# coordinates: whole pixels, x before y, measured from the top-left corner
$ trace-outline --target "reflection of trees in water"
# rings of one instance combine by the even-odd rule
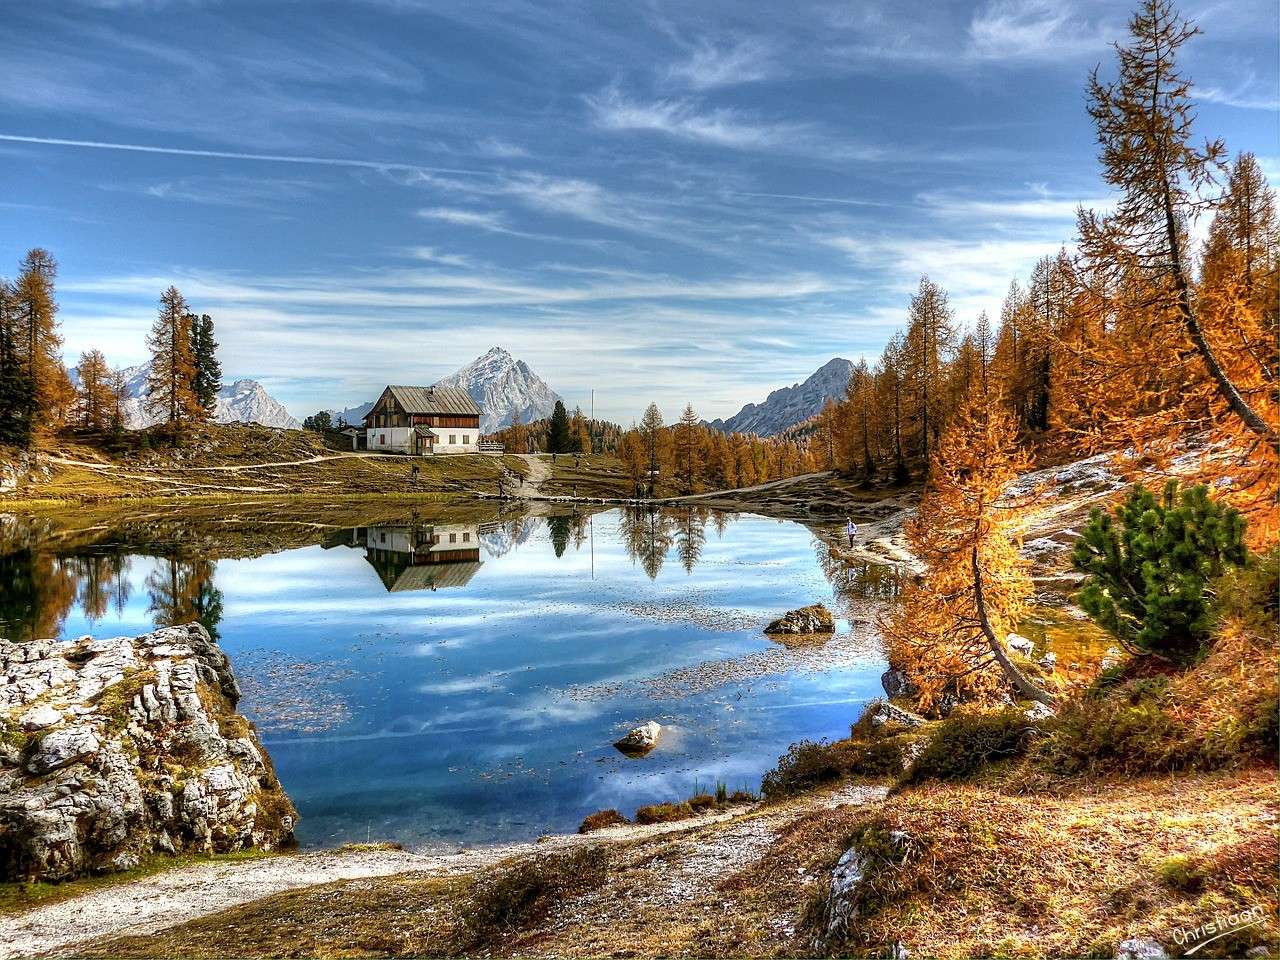
[[[897,597],[902,586],[903,574],[897,565],[861,560],[848,560],[834,555],[832,550],[820,541],[815,541],[815,553],[825,575],[840,596],[847,600],[859,600],[874,599],[890,600]]]
[[[11,640],[22,641],[58,637],[64,621],[76,599],[78,582],[74,567],[51,554],[26,548],[0,556],[0,635]]]
[[[709,512],[704,508],[691,508],[680,513],[677,517],[676,548],[682,565],[686,573],[691,573],[701,555],[706,539],[705,529]]]
[[[553,516],[546,519],[554,552],[557,557],[563,556],[570,536],[572,524],[572,518],[568,516]]]
[[[219,638],[217,627],[222,617],[223,607],[223,594],[213,584],[214,562],[204,559],[185,559],[178,557],[165,557],[147,577],[145,583],[150,602],[148,608],[157,626],[169,626],[198,621],[205,627],[216,642]]]
[[[717,514],[710,514],[704,507],[678,510],[637,507],[629,507],[622,510],[620,522],[620,536],[631,559],[639,562],[651,580],[656,578],[673,545],[686,572],[691,572],[700,558],[706,539],[705,530],[709,517],[715,517],[719,531],[724,529]]]
[[[77,599],[86,618],[92,622],[100,620],[111,607],[119,614],[123,611],[130,595],[132,586],[128,576],[131,566],[131,558],[121,550],[114,550],[109,553],[67,558],[62,561],[73,569],[79,582]]]

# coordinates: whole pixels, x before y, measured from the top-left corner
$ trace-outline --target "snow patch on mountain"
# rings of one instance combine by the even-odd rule
[[[521,360],[517,360],[505,349],[495,346],[480,357],[439,381],[437,385],[464,389],[482,410],[481,433],[490,433],[510,425],[517,413],[524,423],[550,416],[557,400],[562,399]]]
[[[250,379],[238,379],[220,389],[213,419],[217,423],[255,423],[269,427],[288,429],[301,429],[301,423],[292,416],[283,405],[268,393],[258,381]],[[125,426],[130,429],[140,429],[158,422],[160,418],[146,410],[146,401],[150,363],[125,368],[122,372],[126,383],[126,398],[122,405]],[[73,382],[78,383],[78,373],[74,368],[70,371]]]
[[[727,433],[747,433],[762,436],[774,436],[818,414],[829,399],[839,399],[844,396],[854,365],[844,358],[833,358],[803,382],[775,390],[760,404],[748,403],[736,414],[728,419],[711,421],[710,426]]]

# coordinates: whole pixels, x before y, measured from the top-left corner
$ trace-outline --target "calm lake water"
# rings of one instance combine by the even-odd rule
[[[217,534],[190,535],[17,550],[0,557],[0,636],[66,636],[140,633],[158,624],[200,619],[215,632],[246,692],[240,708],[256,722],[282,781],[301,814],[299,837],[304,845],[326,846],[370,837],[435,848],[525,839],[575,828],[585,814],[610,806],[631,815],[640,804],[679,799],[718,783],[757,790],[761,776],[796,739],[843,736],[867,700],[880,694],[881,653],[867,634],[876,598],[894,589],[882,567],[827,577],[827,550],[801,525],[744,515],[617,511],[490,523],[409,520],[316,531],[313,544],[249,557],[217,559]],[[843,613],[835,640],[790,650],[762,636],[761,626],[783,611],[820,600]],[[652,718],[667,728],[658,748],[643,758],[627,759],[610,745],[628,729]]]

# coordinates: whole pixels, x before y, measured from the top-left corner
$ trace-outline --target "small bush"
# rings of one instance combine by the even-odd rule
[[[954,714],[939,724],[921,752],[915,759],[904,779],[904,783],[917,783],[928,779],[953,780],[969,776],[988,763],[1016,756],[1024,752],[1035,726],[1020,710],[1009,709],[994,712]]]
[[[496,942],[507,933],[544,915],[557,902],[598,885],[606,878],[609,864],[607,852],[594,846],[561,854],[525,860],[480,881],[462,911],[462,927],[472,948]]]
[[[1280,612],[1280,546],[1260,556],[1251,556],[1244,566],[1229,569],[1213,583],[1214,612],[1220,619],[1237,618],[1247,630],[1274,631]]]
[[[1115,509],[1114,517],[1095,507],[1071,555],[1074,568],[1087,575],[1078,599],[1082,607],[1103,627],[1139,649],[1184,662],[1198,656],[1213,626],[1208,582],[1247,560],[1244,540],[1245,521],[1238,511],[1210,498],[1206,486],[1187,487],[1179,493],[1177,480],[1168,480],[1160,499],[1141,485],[1135,486],[1126,501]]]
[[[630,824],[629,820],[617,810],[611,808],[598,811],[589,815],[583,820],[578,829],[578,834],[584,834],[609,827]]]
[[[773,800],[803,792],[818,786],[855,776],[879,777],[896,776],[903,771],[908,750],[916,737],[908,734],[899,734],[876,740],[803,741],[793,744],[774,769],[766,773],[762,781],[761,791],[766,799]]]
[[[1163,677],[1137,679],[1066,704],[1049,728],[1049,736],[1037,752],[1038,760],[1055,772],[1069,774],[1108,771],[1133,773],[1167,771],[1186,766],[1190,758],[1186,745],[1187,729],[1165,709],[1164,700],[1168,691],[1168,681]]]
[[[643,806],[637,809],[634,821],[638,824],[653,824],[671,822],[687,819],[697,814],[687,801],[678,803],[661,803]]]
[[[1205,879],[1203,866],[1199,860],[1189,855],[1179,854],[1167,858],[1157,866],[1156,872],[1162,883],[1175,890],[1190,893],[1198,891],[1203,885]]]
[[[716,798],[710,794],[704,793],[700,793],[693,796],[686,801],[693,811],[700,813],[715,807],[717,804]]]

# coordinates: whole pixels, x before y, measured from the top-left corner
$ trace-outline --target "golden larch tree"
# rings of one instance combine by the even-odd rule
[[[899,602],[881,621],[889,663],[904,671],[917,688],[920,709],[941,714],[959,701],[995,701],[1012,689],[1019,697],[1052,704],[1053,696],[1030,682],[1009,656],[1003,640],[1025,612],[1032,591],[1026,563],[1018,551],[1026,503],[1008,494],[1010,485],[1029,464],[1028,454],[1017,444],[1017,425],[1002,398],[974,393],[963,403],[941,440],[931,466],[929,486],[914,519],[907,526],[908,543],[925,568],[923,578],[904,589]]]

